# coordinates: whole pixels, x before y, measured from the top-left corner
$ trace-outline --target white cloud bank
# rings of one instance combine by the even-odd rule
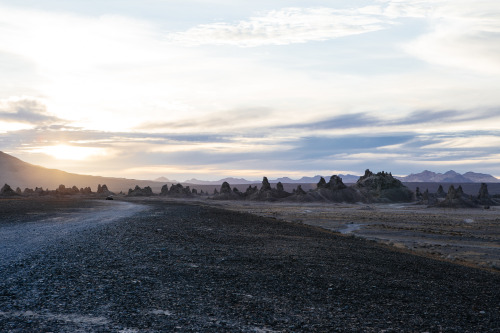
[[[387,29],[397,26],[405,19],[420,19],[425,21],[428,32],[402,46],[411,55],[427,62],[444,66],[497,74],[500,70],[500,2],[493,0],[481,0],[477,1],[461,0],[379,0],[374,5],[350,9],[337,9],[324,7],[316,8],[286,8],[271,11],[234,23],[223,22],[199,25],[185,31],[171,34],[169,40],[185,45],[195,46],[204,45],[229,45],[243,47],[253,47],[271,45],[283,45],[328,40]]]
[[[431,31],[419,37],[405,46],[406,50],[411,54],[427,62],[443,66],[464,69],[483,74],[499,75],[500,71],[500,1],[470,1],[458,0],[456,1],[438,1],[435,7],[428,18],[431,26]]]
[[[376,11],[370,12],[367,7],[359,10],[339,10],[331,8],[285,8],[283,9],[270,11],[261,16],[255,16],[245,21],[241,21],[235,24],[227,23],[202,24],[183,32],[174,33],[170,37],[173,41],[192,46],[205,44],[220,45],[232,45],[246,47],[252,47],[266,45],[283,45],[297,43],[303,43],[311,41],[321,41],[380,30],[385,28],[392,22],[382,19]]]

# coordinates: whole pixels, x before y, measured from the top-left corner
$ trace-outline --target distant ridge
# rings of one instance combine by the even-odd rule
[[[157,182],[168,183],[177,183],[179,182],[175,180],[171,180],[165,177],[160,177],[153,180],[153,181]]]
[[[500,183],[500,179],[496,178],[489,174],[477,173],[471,171],[461,174],[451,170],[444,173],[438,173],[424,169],[423,173],[411,174],[407,176],[395,177],[401,181],[406,182],[451,183]],[[209,181],[194,179],[186,180],[183,184],[204,185],[220,185],[224,182],[227,182],[231,184],[259,184],[262,180],[249,180],[242,178],[234,178],[230,177],[214,181]],[[274,184],[280,182],[284,184],[315,184],[319,182],[321,178],[329,179],[331,175],[325,176],[318,175],[311,177],[306,176],[299,179],[294,179],[287,177],[282,177],[275,179],[269,179],[269,182]],[[337,176],[341,177],[344,183],[356,183],[360,176],[349,174],[340,174]]]
[[[142,187],[149,186],[158,191],[165,183],[146,180],[140,180],[121,178],[94,176],[70,173],[55,169],[50,169],[28,163],[8,154],[4,153],[0,151],[0,188],[4,184],[8,184],[13,188],[19,187],[22,191],[26,188],[42,187],[45,189],[56,189],[59,185],[72,186],[77,186],[78,188],[89,187],[94,191],[96,191],[98,184],[106,184],[110,190],[117,193],[121,191],[127,192],[129,188],[133,188],[137,185]]]
[[[225,182],[227,182],[230,184],[259,184],[263,179],[255,180],[249,180],[242,178],[235,178],[230,177],[214,181],[207,181],[195,179],[186,180],[184,183],[186,184],[201,185],[220,185]],[[329,179],[331,175],[327,176],[317,175],[313,177],[303,177],[299,179],[292,179],[288,177],[283,177],[275,179],[269,179],[269,183],[275,184],[279,182],[286,184],[306,184],[311,183],[311,184],[319,182],[321,178]],[[355,183],[359,178],[359,176],[353,175],[341,175],[337,175],[342,178],[344,183]]]
[[[424,182],[447,183],[500,183],[500,179],[493,177],[492,175],[472,172],[470,171],[464,174],[461,174],[451,170],[444,173],[436,173],[425,169],[422,173],[413,174],[403,177],[396,177],[404,182]]]
[[[227,177],[229,178],[219,179],[221,180],[211,181],[201,180],[193,178],[185,181],[184,184],[203,185],[221,185],[222,183],[227,182],[231,184],[251,184],[260,183],[260,180],[255,180],[255,181],[243,179],[244,178],[239,178]]]

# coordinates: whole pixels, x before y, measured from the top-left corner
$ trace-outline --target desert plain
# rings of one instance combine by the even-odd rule
[[[310,203],[283,203],[225,201],[210,204],[226,209],[249,213],[259,216],[274,218],[290,222],[306,224],[339,233],[346,236],[359,237],[387,245],[397,249],[404,250],[417,254],[493,270],[500,273],[500,207],[494,206],[487,209],[480,208],[474,209],[429,207],[412,203],[378,204]]]
[[[498,266],[499,211],[496,206],[489,209],[442,209],[406,204],[277,203],[164,198],[154,197],[145,198],[116,196],[114,200],[67,197],[10,198],[0,199],[0,253],[0,330],[9,332],[384,332],[500,332],[500,276]]]

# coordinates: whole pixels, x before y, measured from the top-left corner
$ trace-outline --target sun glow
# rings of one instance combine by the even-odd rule
[[[40,147],[30,150],[33,152],[45,154],[53,157],[60,160],[78,160],[76,161],[84,160],[90,157],[95,156],[107,156],[106,150],[102,148],[87,147],[64,145],[58,145],[56,146],[50,146]]]

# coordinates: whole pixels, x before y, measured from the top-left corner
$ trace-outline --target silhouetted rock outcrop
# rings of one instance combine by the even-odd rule
[[[261,192],[270,191],[272,189],[267,177],[263,177],[262,185],[260,190]]]
[[[363,201],[363,197],[362,193],[358,189],[351,187],[347,187],[339,176],[334,175],[330,177],[330,179],[328,183],[322,178],[318,184],[316,189],[307,193],[308,196],[311,197],[312,201],[322,201],[345,202],[353,203],[356,202]]]
[[[72,188],[68,188],[64,185],[62,184],[55,190],[55,194],[58,195],[72,195],[79,194],[80,192],[80,190],[75,186],[70,187]]]
[[[81,194],[92,194],[92,191],[90,187],[84,187],[86,188],[81,188],[80,191]]]
[[[436,205],[438,201],[438,197],[437,194],[433,193],[430,193],[428,189],[427,189],[420,195],[416,195],[417,202],[415,203],[418,205],[425,205],[429,206]]]
[[[444,190],[442,185],[440,184],[439,186],[436,194],[438,198],[445,198],[447,194],[446,193]]]
[[[291,194],[285,191],[284,190],[281,182],[277,188],[272,188],[269,182],[267,177],[263,177],[262,184],[260,190],[252,193],[245,197],[245,198],[249,200],[266,201],[275,201],[286,198]],[[248,192],[248,188],[247,190],[246,194]]]
[[[0,190],[0,196],[8,197],[9,196],[18,196],[19,194],[14,191],[8,184],[5,184]]]
[[[244,193],[244,196],[247,197],[248,197],[257,192],[258,192],[258,190],[257,186],[252,187],[250,184],[249,186]]]
[[[97,196],[101,197],[105,197],[115,195],[115,193],[111,192],[108,188],[106,184],[100,185],[102,184],[98,184],[97,190],[96,192]],[[88,194],[89,190],[91,194],[91,189],[89,188],[85,188],[84,191]],[[138,187],[139,186],[136,186],[136,190]],[[130,190],[129,188],[129,192],[130,194]],[[133,196],[135,196],[134,194]]]
[[[23,195],[32,195],[36,192],[31,188],[25,188],[23,192]]]
[[[478,198],[479,200],[488,199],[490,198],[489,192],[486,183],[481,183],[481,186],[479,191]]]
[[[225,182],[222,184],[219,192],[215,192],[211,199],[222,200],[243,200],[266,201],[276,201],[290,196],[290,193],[284,191],[283,185],[279,181],[276,188],[272,188],[267,178],[268,177],[263,177],[261,188],[259,190],[256,185],[255,187],[249,186],[245,192],[240,192],[236,187],[232,190],[228,182]]]
[[[220,189],[220,194],[228,194],[232,192],[231,187],[228,182],[223,182]]]
[[[301,185],[298,185],[296,189],[294,189],[292,193],[288,198],[287,196],[286,201],[305,202],[310,202],[317,201],[319,200],[309,193],[303,190]]]
[[[347,188],[347,186],[343,183],[342,178],[336,175],[332,175],[328,184],[328,188],[329,188],[332,190],[341,190]]]
[[[221,186],[220,191],[212,197],[212,199],[219,200],[240,200],[244,198],[244,195],[236,188],[235,187],[232,191],[230,184],[228,182],[224,181]]]
[[[134,189],[129,189],[127,196],[132,197],[147,197],[152,196],[154,195],[152,191],[151,187],[147,186],[143,188],[140,188],[137,184]]]
[[[365,200],[369,202],[379,202],[383,203],[398,202],[408,202],[412,201],[413,193],[397,179],[393,177],[391,173],[387,173],[383,171],[376,174],[367,169],[363,177],[362,175],[355,185],[356,188],[360,190]]]
[[[477,204],[482,205],[486,208],[490,206],[495,206],[500,205],[500,200],[497,200],[492,197],[489,193],[488,188],[486,183],[482,183],[476,200],[475,201]]]
[[[179,184],[172,184],[169,189],[168,185],[163,185],[161,189],[160,196],[182,197],[191,197],[193,194],[189,186],[184,187],[182,184],[178,183]]]
[[[415,196],[415,198],[417,201],[422,200],[423,195],[422,194],[420,191],[420,188],[418,187],[416,187]]]
[[[317,184],[317,189],[326,188],[327,188],[327,184],[324,178],[322,176]]]
[[[452,185],[449,186],[448,192],[444,200],[437,203],[436,206],[440,207],[451,208],[476,208],[479,206],[471,200],[470,196],[465,195],[460,185],[457,189]]]

